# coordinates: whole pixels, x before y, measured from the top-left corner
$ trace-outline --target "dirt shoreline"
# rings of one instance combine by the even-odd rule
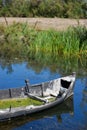
[[[27,18],[13,17],[6,17],[6,20],[4,17],[0,17],[0,22],[1,26],[2,24],[6,25],[7,24],[8,25],[14,23],[12,22],[23,23],[28,23],[30,27],[37,28],[35,29],[42,30],[54,29],[57,30],[64,30],[71,26],[75,26],[80,25],[84,26],[84,24],[87,28],[87,19],[82,19],[76,20],[78,19],[72,19],[58,18]]]

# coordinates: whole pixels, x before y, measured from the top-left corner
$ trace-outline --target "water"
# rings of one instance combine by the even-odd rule
[[[32,61],[30,60],[26,61],[28,60],[19,61],[21,60],[10,60],[1,59],[0,62],[0,89],[4,89],[14,87],[18,87],[23,86],[25,85],[24,81],[25,79],[29,79],[31,84],[38,83],[51,80],[61,76],[70,74],[72,71],[76,71],[77,75],[77,76],[74,89],[74,96],[61,105],[40,113],[21,118],[4,124],[0,124],[0,130],[47,130],[87,130],[87,66],[87,62],[85,59],[79,60],[74,58],[74,60],[70,59],[72,60],[64,59],[60,60],[62,58],[53,61],[54,60],[50,59],[51,61],[47,60],[46,62],[40,59],[38,61],[36,60]]]

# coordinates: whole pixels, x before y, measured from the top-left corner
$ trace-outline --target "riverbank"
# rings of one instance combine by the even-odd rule
[[[30,53],[33,53],[33,55],[38,53],[42,53],[58,55],[69,55],[67,56],[76,55],[86,55],[87,53],[87,28],[84,26],[78,26],[69,28],[64,31],[62,27],[61,28],[62,31],[56,29],[56,26],[55,29],[49,29],[51,28],[47,26],[46,30],[41,30],[42,28],[37,29],[38,22],[34,23],[33,27],[32,29],[29,25],[29,23],[25,22],[25,23],[21,21],[23,23],[19,23],[13,22],[13,24],[9,23],[10,24],[9,26],[7,21],[6,20],[7,26],[1,25],[0,28],[0,56],[6,57],[13,56],[11,55],[16,56],[16,54],[18,54],[23,57],[27,57]]]
[[[76,19],[72,19],[58,18],[25,18],[13,17],[9,17],[3,18],[5,17],[0,17],[0,24],[9,25],[15,23],[13,22],[18,23],[27,23],[29,26],[34,28],[38,30],[46,30],[51,29],[58,30],[62,31],[67,29],[67,28],[72,26],[77,27],[75,26],[81,25],[87,27],[87,19],[78,19],[80,20]]]

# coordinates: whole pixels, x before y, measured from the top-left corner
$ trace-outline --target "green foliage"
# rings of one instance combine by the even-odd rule
[[[2,25],[0,25],[0,35],[2,35],[5,31],[5,27]]]
[[[0,109],[10,108],[11,105],[11,108],[19,107],[33,105],[41,105],[42,103],[42,102],[35,100],[34,100],[30,98],[26,98],[22,99],[23,98],[18,98],[16,99],[12,99],[0,100]]]
[[[21,56],[19,57],[25,56],[27,55],[29,51],[29,47],[30,45],[33,41],[35,37],[36,33],[36,31],[29,28],[29,26],[25,23],[26,24],[14,23],[13,25],[7,26],[6,27],[0,26],[1,30],[1,32],[0,41],[2,38],[2,42],[0,42],[4,44],[0,44],[0,55],[2,56],[9,57],[10,55],[16,57],[17,54]]]
[[[87,53],[87,30],[85,26],[84,27],[78,26],[77,28],[73,28],[75,33],[76,34],[78,39],[79,39],[79,44],[80,52],[84,51],[84,49]],[[83,45],[83,43],[84,43],[84,44]]]
[[[16,1],[14,0],[10,2],[8,0],[5,5],[1,4],[3,3],[2,0],[0,0],[0,16],[6,16],[23,17],[34,17],[38,16],[45,17],[53,17],[74,18],[87,18],[87,2],[83,1],[75,0],[68,0],[70,1],[66,0],[16,0]]]
[[[23,24],[17,23],[13,23],[15,24],[4,27],[0,27],[1,29],[1,33],[0,31],[1,36],[0,37],[0,41],[2,38],[2,41],[0,45],[0,55],[3,56],[9,57],[10,55],[16,57],[17,54],[21,56],[19,57],[26,57],[32,52],[33,54],[42,53],[47,53],[57,55],[69,55],[67,56],[76,55],[87,54],[87,28],[85,27],[77,26],[79,27],[72,27],[65,31],[58,31],[50,30],[42,31],[38,31],[34,29],[29,28],[28,24],[27,23]]]
[[[44,31],[38,32],[38,34],[33,42],[33,44],[31,44],[30,48],[33,48],[30,50],[35,50],[33,51],[37,53],[40,52],[44,52],[59,55],[57,54],[66,55],[75,55],[79,54],[78,55],[82,53],[87,52],[87,29],[84,27],[79,27],[75,28],[70,28],[66,31],[64,32],[52,31],[54,30]]]

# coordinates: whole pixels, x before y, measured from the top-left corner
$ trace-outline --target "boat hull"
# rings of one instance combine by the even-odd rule
[[[54,87],[55,86],[59,85],[59,80],[60,82],[62,78],[64,80],[64,84],[67,79],[67,82],[71,82],[69,86],[66,90],[62,95],[63,96],[59,96],[58,90],[56,94],[58,95],[56,96],[54,101],[52,102],[47,102],[42,105],[38,106],[34,106],[32,105],[24,107],[11,108],[3,109],[5,110],[0,110],[0,122],[6,121],[8,120],[12,120],[10,119],[14,118],[27,115],[43,111],[56,106],[57,105],[63,102],[68,98],[73,95],[73,90],[76,77],[75,73],[74,75],[73,73],[72,75],[64,77],[48,82],[44,83],[44,87],[45,86],[47,87],[45,87],[42,89],[40,90],[42,91],[36,94],[37,90],[36,88],[41,85],[43,86],[43,82],[42,84],[32,86],[31,92],[35,94],[33,95],[43,95],[41,96],[46,95],[44,96],[48,95],[48,92],[53,92],[49,89],[51,88],[52,90]],[[29,91],[26,93],[31,93],[29,92],[30,90],[30,88],[29,87]],[[22,94],[23,94],[24,90],[23,88]],[[56,89],[53,90],[55,92]],[[54,84],[55,82],[56,84],[56,85]],[[66,84],[65,88],[67,86]],[[48,86],[46,86],[47,84]],[[10,98],[12,98],[11,96]]]

